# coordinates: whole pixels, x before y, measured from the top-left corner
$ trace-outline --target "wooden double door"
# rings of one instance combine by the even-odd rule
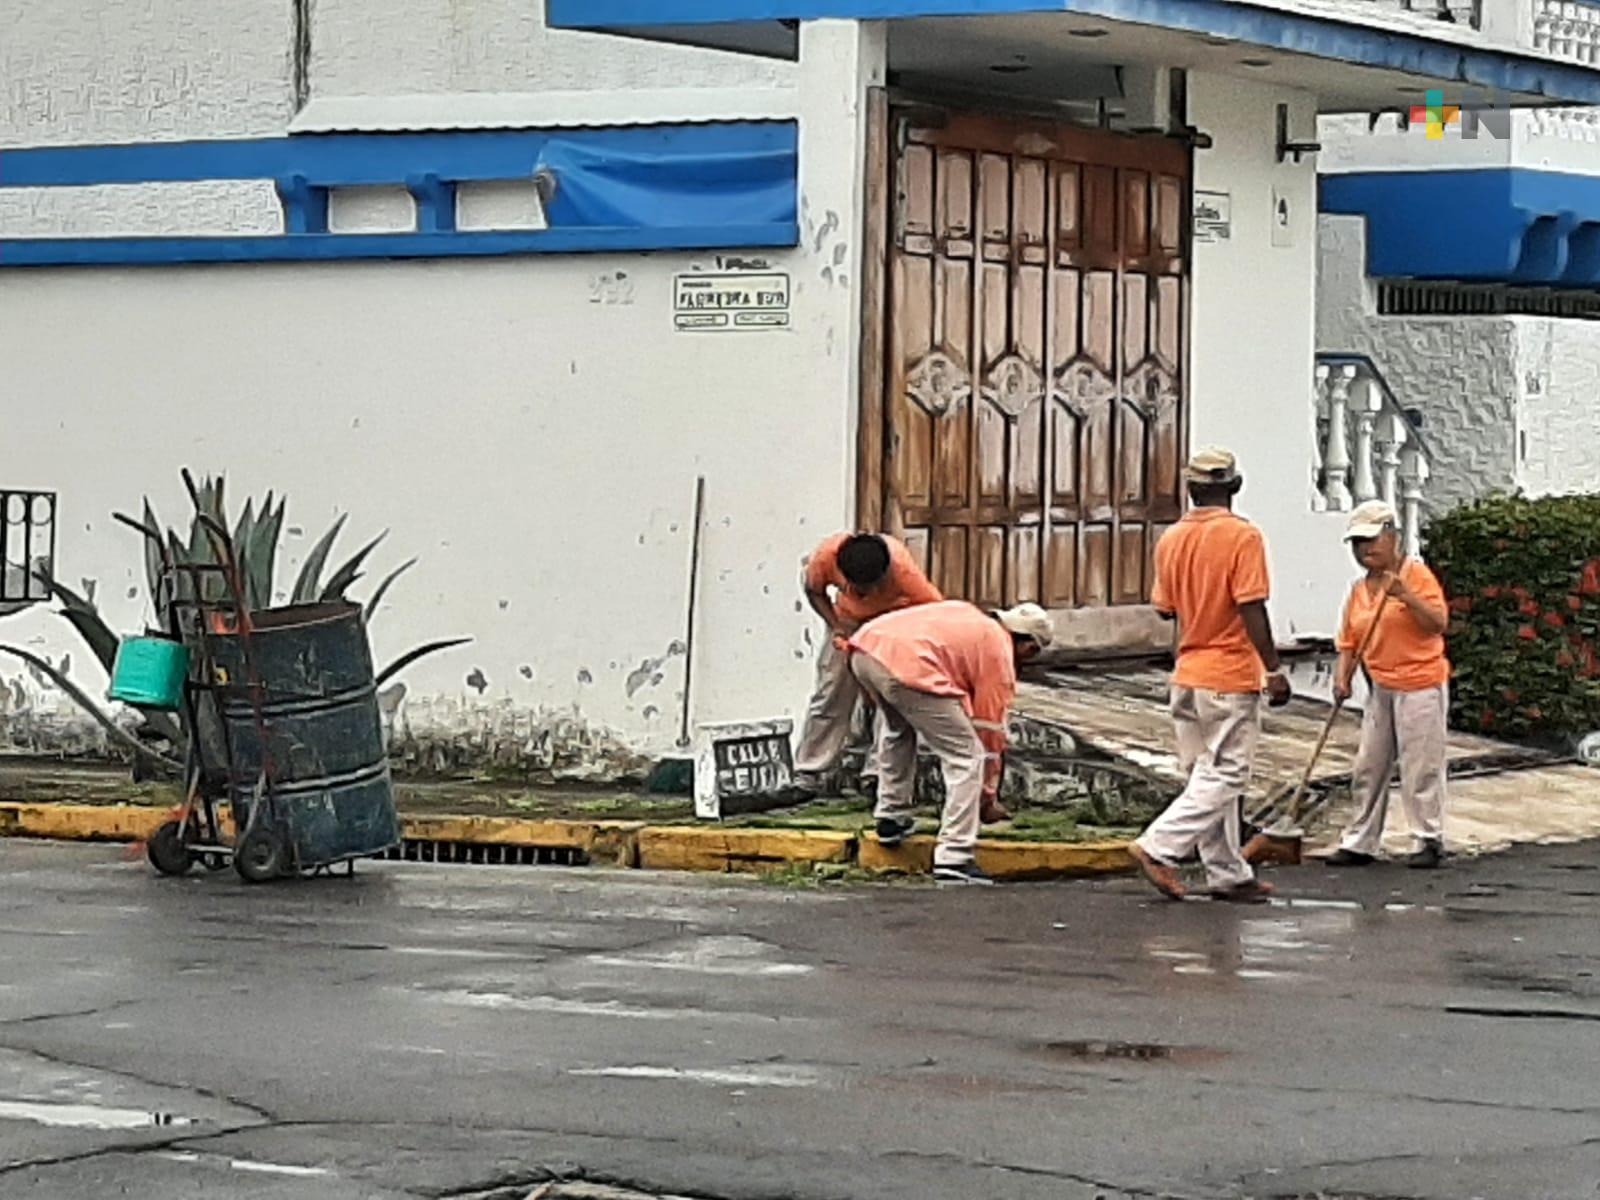
[[[1181,141],[956,114],[932,125],[890,113],[882,440],[872,439],[872,453],[882,456],[882,524],[906,540],[945,594],[992,606],[1034,601],[1052,608],[1140,604],[1150,599],[1154,543],[1182,513],[1181,466],[1186,451],[1187,241],[1191,151]]]

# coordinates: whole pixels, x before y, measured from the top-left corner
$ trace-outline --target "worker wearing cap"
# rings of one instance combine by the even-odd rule
[[[1193,507],[1157,544],[1153,603],[1160,613],[1178,622],[1178,652],[1170,697],[1180,761],[1189,778],[1186,788],[1132,846],[1132,852],[1150,881],[1167,896],[1180,900],[1186,892],[1174,868],[1197,849],[1213,896],[1246,903],[1263,901],[1272,889],[1256,879],[1240,848],[1239,799],[1249,782],[1260,729],[1263,673],[1272,705],[1286,704],[1291,694],[1278,657],[1266,605],[1270,589],[1264,538],[1258,528],[1231,510],[1243,482],[1231,451],[1210,447],[1195,454],[1184,473]]]
[[[1444,643],[1449,611],[1440,581],[1424,563],[1403,553],[1396,510],[1384,501],[1372,501],[1357,508],[1349,520],[1345,538],[1366,574],[1352,585],[1337,643],[1341,652],[1334,685],[1335,698],[1342,703],[1351,696],[1357,667],[1365,670],[1370,686],[1352,782],[1359,815],[1343,836],[1341,847],[1326,861],[1335,866],[1361,866],[1375,861],[1386,820],[1391,775],[1398,761],[1402,803],[1417,846],[1407,863],[1422,870],[1437,867],[1443,858],[1442,815],[1446,788],[1448,688],[1451,671]],[[1378,623],[1361,662],[1355,656],[1374,620]]]
[[[795,798],[815,795],[821,788],[822,776],[835,766],[849,738],[852,720],[861,694],[844,653],[844,644],[866,621],[901,608],[942,601],[942,594],[931,584],[905,545],[893,537],[868,533],[838,533],[820,544],[806,562],[802,585],[811,608],[826,622],[828,632],[819,651],[816,682],[795,754]]]
[[[984,803],[996,804],[1009,711],[1015,695],[1017,665],[1040,654],[1053,640],[1049,616],[1035,603],[991,614],[963,601],[945,601],[896,611],[868,623],[849,641],[851,672],[879,708],[885,727],[879,746],[880,780],[875,815],[877,837],[884,846],[897,846],[912,832],[917,740],[940,759],[946,795],[934,858],[934,879],[943,883],[986,884],[993,882],[973,861]]]

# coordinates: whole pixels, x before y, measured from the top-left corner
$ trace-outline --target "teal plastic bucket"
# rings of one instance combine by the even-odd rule
[[[109,695],[111,699],[139,707],[173,711],[180,707],[189,666],[189,650],[182,644],[168,639],[151,637],[132,637],[121,640],[114,663]]]

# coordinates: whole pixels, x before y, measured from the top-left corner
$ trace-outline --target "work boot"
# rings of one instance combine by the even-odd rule
[[[1214,899],[1231,903],[1252,904],[1267,903],[1276,889],[1274,885],[1257,880],[1252,880],[1232,887],[1213,889],[1210,893]]]
[[[1375,862],[1374,856],[1344,848],[1341,848],[1324,860],[1327,866],[1340,868],[1349,867],[1359,867],[1371,865]]]
[[[973,862],[956,864],[936,864],[933,871],[933,877],[936,883],[943,884],[990,886],[994,885],[994,880]]]
[[[1422,842],[1421,848],[1407,859],[1407,866],[1412,869],[1420,869],[1429,870],[1438,868],[1441,864],[1444,856],[1441,842],[1433,839],[1427,839]]]
[[[880,845],[890,849],[899,846],[914,832],[916,821],[912,816],[891,816],[878,818],[875,823],[875,832]]]
[[[1150,883],[1164,895],[1173,900],[1183,900],[1187,892],[1173,867],[1156,859],[1135,842],[1130,845],[1129,850]]]

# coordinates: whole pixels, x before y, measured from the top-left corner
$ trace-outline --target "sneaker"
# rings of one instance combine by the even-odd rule
[[[1412,869],[1437,869],[1441,864],[1444,856],[1441,842],[1432,839],[1423,841],[1421,848],[1407,859],[1407,866]]]
[[[994,880],[973,862],[957,864],[936,864],[933,871],[933,877],[936,883],[947,884],[990,886],[994,885]]]
[[[913,816],[878,818],[875,823],[875,833],[880,844],[888,849],[899,846],[914,832],[916,821]]]
[[[1350,867],[1360,867],[1372,865],[1375,860],[1374,856],[1344,848],[1341,848],[1324,860],[1327,866],[1339,868]]]
[[[1130,845],[1129,850],[1150,883],[1164,895],[1173,900],[1183,900],[1187,892],[1173,867],[1154,858],[1135,842]]]
[[[1213,889],[1210,893],[1214,899],[1231,903],[1252,904],[1260,904],[1267,903],[1276,890],[1273,884],[1254,880],[1227,888]]]

